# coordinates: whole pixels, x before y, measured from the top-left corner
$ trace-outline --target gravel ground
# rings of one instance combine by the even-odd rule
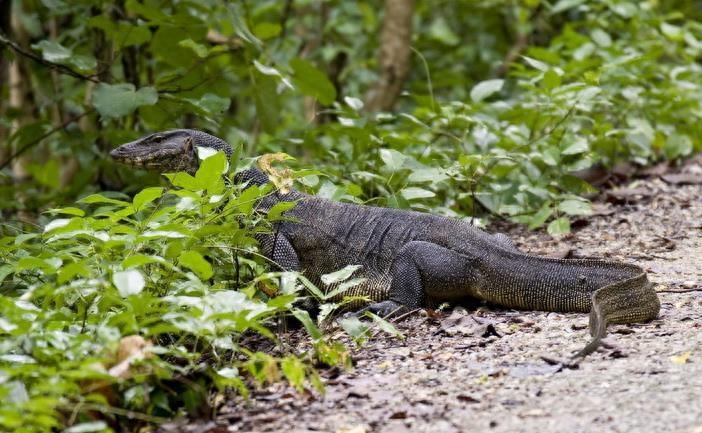
[[[526,232],[523,228],[500,224],[491,229],[507,232],[522,250],[537,254],[556,256],[602,256],[638,264],[645,269],[656,286],[662,305],[660,318],[649,323],[609,326],[608,347],[590,356],[575,370],[547,364],[541,357],[565,358],[588,342],[587,315],[516,311],[481,305],[439,313],[418,313],[396,325],[406,338],[402,340],[382,335],[353,350],[355,369],[349,372],[327,372],[326,394],[296,393],[280,383],[255,392],[247,402],[236,398],[221,407],[214,422],[179,425],[178,430],[201,433],[235,431],[270,432],[513,432],[657,432],[702,433],[702,165],[699,158],[672,174],[636,181],[603,194],[595,200],[595,214],[574,224],[574,233],[557,241],[542,232]]]

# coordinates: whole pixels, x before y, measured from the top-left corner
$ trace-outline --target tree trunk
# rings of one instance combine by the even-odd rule
[[[11,123],[9,134],[11,136],[30,120],[31,115],[32,99],[30,95],[29,76],[25,60],[22,56],[18,56],[10,63],[8,76],[9,90],[9,107],[17,113]],[[16,187],[15,198],[25,208],[29,199],[21,186],[29,180],[30,174],[27,167],[30,161],[26,155],[21,155],[12,160],[11,167],[14,181]],[[21,45],[26,45],[26,35],[19,20],[18,13],[12,13],[11,18],[11,31],[10,36],[15,38]],[[25,209],[20,209],[17,214],[18,219],[30,223],[34,222],[33,216]]]
[[[7,111],[5,89],[3,83],[8,83],[9,73],[9,60],[3,54],[10,51],[0,50],[0,118],[4,118]],[[11,24],[10,17],[12,0],[0,0],[0,31],[8,36],[11,32]],[[8,137],[8,131],[0,124],[0,161],[5,161],[11,153],[5,144]]]
[[[411,51],[410,47],[412,26],[413,0],[385,0],[385,12],[381,34],[379,55],[380,75],[379,80],[367,96],[366,107],[367,111],[391,110],[402,90],[409,71]]]

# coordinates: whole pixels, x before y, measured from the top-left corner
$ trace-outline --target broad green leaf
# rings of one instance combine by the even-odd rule
[[[561,76],[552,68],[544,73],[543,84],[546,89],[551,90],[561,85]]]
[[[91,270],[85,261],[71,263],[60,268],[57,275],[57,281],[60,285],[72,279],[76,276],[79,275],[85,278],[91,277]]]
[[[521,56],[530,66],[538,70],[543,72],[547,72],[549,69],[549,65],[539,60],[526,56]]]
[[[602,47],[610,47],[612,44],[612,40],[609,34],[600,28],[596,28],[591,31],[590,35],[595,43]]]
[[[323,335],[312,319],[307,311],[298,309],[293,309],[292,312],[295,318],[299,320],[303,325],[312,339],[316,341],[322,339]]]
[[[561,154],[566,155],[573,155],[583,153],[589,151],[589,147],[587,142],[584,138],[580,137],[576,137],[572,143],[568,145],[562,150]]]
[[[54,41],[44,40],[38,43],[33,45],[32,48],[38,49],[42,51],[42,57],[46,60],[50,62],[58,63],[62,63],[70,59],[72,55],[72,50],[69,49]]]
[[[566,217],[561,217],[556,219],[549,224],[547,228],[548,233],[553,236],[559,235],[566,234],[570,232],[570,220]]]
[[[297,356],[291,355],[287,355],[281,362],[281,369],[287,380],[300,392],[303,388],[305,377],[305,365]]]
[[[533,230],[543,225],[551,216],[553,212],[550,201],[547,201],[531,218],[529,222],[528,229]]]
[[[363,267],[360,265],[348,265],[343,268],[337,271],[327,274],[322,275],[321,278],[322,283],[326,285],[332,285],[346,280],[351,277],[353,273]]]
[[[421,188],[415,187],[408,187],[401,190],[400,193],[405,199],[410,200],[435,197],[436,194],[432,191]]]
[[[590,203],[584,200],[576,199],[567,199],[558,204],[559,210],[569,215],[590,215],[592,212],[592,207]]]
[[[100,194],[93,194],[78,200],[79,203],[89,204],[104,203],[109,204],[113,204],[125,207],[130,205],[130,203],[125,201],[113,199],[108,197],[106,197]]]
[[[208,55],[208,48],[204,45],[196,42],[189,38],[179,41],[179,46],[186,47],[192,50],[198,57],[203,58]]]
[[[295,58],[290,61],[290,65],[294,72],[293,82],[298,89],[303,93],[307,95],[312,96],[318,99],[320,103],[327,105],[331,104],[336,98],[336,90],[334,86],[323,72],[318,69],[311,63],[305,60],[299,58]]]
[[[344,102],[355,111],[359,111],[363,108],[364,104],[362,100],[358,98],[354,97],[346,96],[344,98]]]
[[[64,430],[63,429],[63,433],[83,433],[102,432],[108,430],[108,425],[103,421],[90,421],[76,424]]]
[[[127,297],[133,295],[137,295],[142,292],[145,286],[145,280],[142,274],[138,270],[132,269],[115,272],[113,275],[113,282],[121,297]]]
[[[113,85],[104,83],[99,83],[94,91],[92,101],[93,105],[103,117],[119,117],[127,115],[131,113],[139,107],[146,105],[154,105],[158,100],[158,95],[156,91],[153,87],[142,87],[137,91],[133,84],[128,83],[116,84]]]
[[[500,79],[491,79],[489,80],[483,81],[475,85],[472,89],[470,93],[471,99],[475,102],[479,102],[490,96],[495,93],[499,92],[502,88],[504,84],[504,80]]]
[[[187,99],[189,102],[205,111],[207,113],[211,115],[217,115],[222,113],[228,109],[231,103],[230,99],[222,97],[212,93],[207,93],[198,99]]]
[[[460,42],[460,37],[451,29],[446,20],[442,15],[438,15],[433,21],[429,29],[429,36],[442,43],[449,46],[457,46]]]
[[[366,312],[365,314],[370,317],[377,324],[380,329],[389,334],[395,337],[402,339],[405,337],[402,334],[393,324],[377,315],[370,312]]]
[[[208,190],[208,192],[216,194],[222,191],[224,186],[223,174],[227,172],[228,168],[228,162],[226,156],[223,152],[216,152],[216,153],[202,160],[195,176],[196,181],[204,188]]]
[[[368,325],[364,324],[360,319],[354,316],[353,316],[342,319],[338,321],[343,330],[355,340],[359,342],[367,337]]]
[[[263,22],[258,24],[253,28],[253,32],[259,39],[264,40],[270,39],[278,36],[282,29],[281,25],[277,23]]]
[[[65,207],[61,208],[57,208],[46,211],[46,213],[53,214],[59,214],[72,215],[81,217],[85,215],[85,212],[81,209],[74,207]]]
[[[163,195],[163,187],[150,187],[144,189],[135,195],[133,199],[133,204],[134,208],[138,211],[142,209],[145,205],[152,202]]]
[[[193,250],[182,252],[179,257],[179,264],[188,268],[197,274],[200,279],[207,280],[213,276],[213,270],[210,264],[201,254]]]
[[[551,13],[556,14],[568,10],[585,3],[585,0],[560,0],[551,8]]]
[[[387,167],[392,171],[396,171],[400,169],[408,158],[407,156],[396,150],[392,149],[380,149],[380,157]]]
[[[146,255],[142,254],[135,254],[126,258],[122,261],[121,265],[123,269],[127,269],[133,267],[137,267],[152,263],[162,263],[166,260],[159,256]]]

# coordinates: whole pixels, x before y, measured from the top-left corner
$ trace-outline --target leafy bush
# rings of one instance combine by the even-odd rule
[[[79,206],[50,210],[55,217],[40,233],[22,233],[0,239],[0,336],[0,427],[17,432],[33,432],[73,425],[73,431],[101,431],[115,418],[151,421],[173,416],[184,410],[201,415],[211,396],[211,388],[232,388],[247,393],[247,376],[260,383],[285,378],[297,388],[309,383],[321,387],[313,362],[344,366],[349,361],[344,347],[326,341],[306,312],[293,307],[299,296],[297,274],[269,272],[266,261],[256,251],[255,234],[266,230],[284,208],[272,209],[268,216],[255,213],[254,202],[270,191],[270,187],[251,187],[243,191],[225,185],[226,160],[221,152],[204,160],[195,177],[182,173],[167,175],[176,188],[151,187],[138,192],[130,202],[115,194],[91,195],[79,200]],[[298,317],[311,334],[314,352],[291,354],[278,358],[255,349],[260,336],[275,343],[278,339],[269,327],[283,315]]]

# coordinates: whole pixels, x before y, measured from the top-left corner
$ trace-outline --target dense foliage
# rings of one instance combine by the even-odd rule
[[[155,421],[187,410],[196,415],[213,396],[212,389],[233,388],[245,394],[248,385],[284,377],[297,387],[320,384],[313,364],[347,365],[346,349],[326,339],[306,312],[296,307],[302,286],[324,304],[326,295],[299,275],[275,272],[257,252],[254,237],[286,209],[258,216],[252,205],[268,189],[230,187],[222,177],[259,154],[282,151],[294,156],[299,173],[299,187],[332,199],[430,211],[461,217],[498,214],[557,235],[568,231],[570,218],[591,212],[584,195],[594,188],[572,173],[599,163],[609,167],[624,161],[643,165],[662,159],[676,161],[702,148],[702,77],[698,60],[702,54],[702,12],[696,1],[470,0],[446,2],[414,2],[411,69],[393,112],[368,111],[366,94],[378,79],[378,51],[384,9],[381,1],[154,1],[0,1],[12,20],[11,28],[3,27],[0,76],[10,83],[9,58],[22,79],[0,89],[0,210],[6,222],[0,228],[0,396],[0,428],[33,431],[67,427],[74,432],[100,431],[119,420]],[[209,156],[196,176],[170,175],[162,188],[156,175],[116,167],[107,157],[108,149],[148,132],[185,126],[208,130],[237,147],[228,173],[222,155]],[[313,350],[275,357],[252,349],[260,337],[276,342],[274,324],[279,316],[295,316],[311,335]],[[354,284],[351,268],[329,276],[328,284]],[[366,325],[350,319],[343,324],[351,335],[363,339]],[[118,354],[136,336],[142,337],[127,357]],[[338,306],[326,304],[320,320]],[[395,332],[386,322],[374,318],[382,329]]]

